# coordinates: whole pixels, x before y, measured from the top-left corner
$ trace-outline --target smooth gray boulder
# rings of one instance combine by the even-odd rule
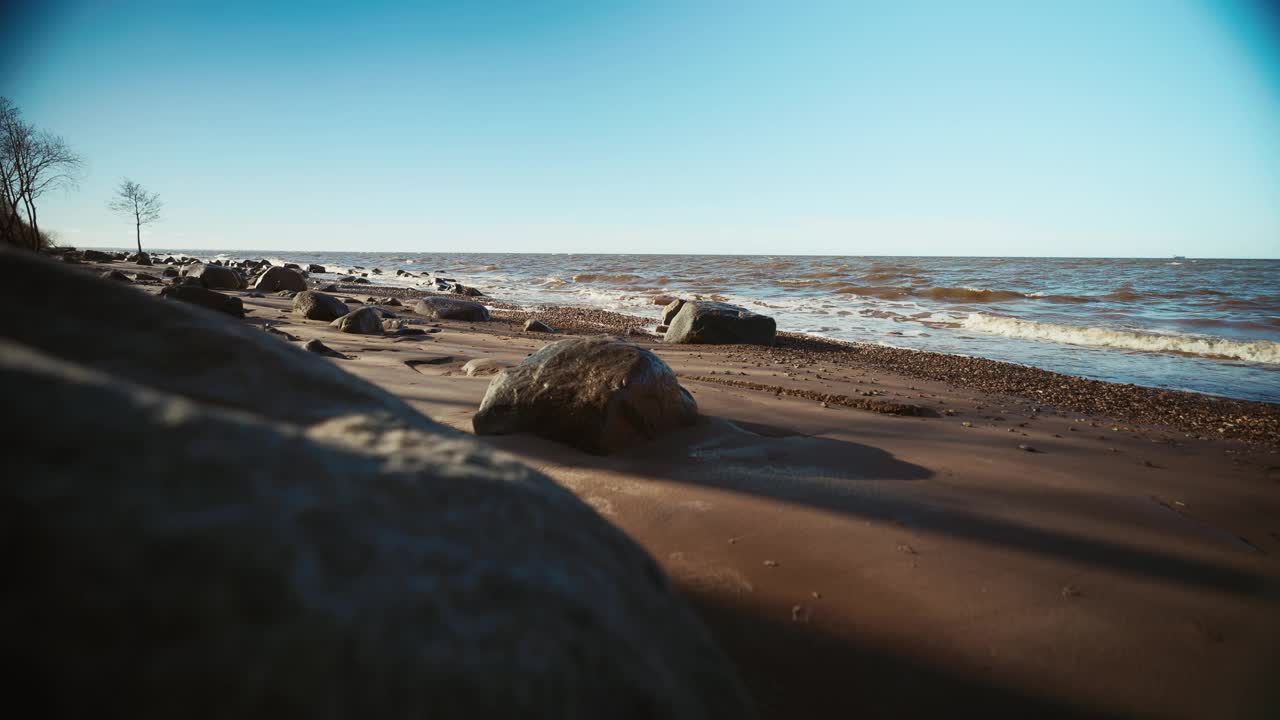
[[[195,263],[184,267],[182,272],[184,277],[190,277],[198,279],[203,287],[218,290],[236,290],[245,289],[246,282],[243,276],[234,269],[220,265],[201,263]]]
[[[772,345],[776,335],[776,324],[773,318],[755,313],[740,307],[724,303],[705,301],[685,301],[668,323],[669,327],[664,334],[664,341],[668,343],[709,344],[751,344]]]
[[[750,718],[754,713],[735,671],[659,566],[633,541],[559,484],[418,413],[403,401],[317,357],[241,322],[111,284],[27,253],[0,251],[1,295],[16,307],[35,296],[58,323],[6,323],[0,330],[0,379],[5,393],[6,482],[0,484],[6,545],[15,560],[7,566],[3,636],[29,687],[58,687],[41,699],[42,713],[57,717],[217,718],[342,717],[399,718]]]
[[[293,296],[293,311],[308,319],[326,321],[332,321],[350,312],[348,306],[336,297],[317,291],[302,291]]]
[[[361,307],[332,321],[331,326],[344,333],[371,335],[383,335],[382,315],[375,308],[367,307]]]
[[[178,285],[166,287],[160,290],[160,295],[166,299],[179,301],[200,306],[208,309],[238,317],[244,317],[243,301],[238,297],[232,296],[195,285]]]
[[[259,278],[252,288],[265,292],[276,292],[284,290],[301,292],[307,290],[307,283],[301,273],[296,270],[285,267],[269,267]]]
[[[543,347],[516,366],[501,371],[491,383],[473,420],[474,431],[481,435],[530,432],[600,455],[642,444],[666,432],[694,423],[698,416],[696,401],[679,383],[673,371],[654,353],[609,336],[565,339]]]
[[[441,319],[471,321],[490,321],[490,313],[482,304],[472,301],[445,297],[431,296],[420,299],[414,307],[414,313],[433,319]]]

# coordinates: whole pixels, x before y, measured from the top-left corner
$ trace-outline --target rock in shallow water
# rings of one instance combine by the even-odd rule
[[[644,443],[664,433],[695,422],[698,415],[696,401],[679,383],[673,371],[655,354],[612,337],[571,338],[545,346],[518,365],[502,371],[493,379],[472,422],[477,435],[531,432],[599,455]]]
[[[724,303],[705,301],[686,301],[677,306],[674,316],[668,318],[668,314],[664,313],[665,324],[669,326],[664,335],[665,342],[699,344],[751,344],[772,345],[776,334],[776,324],[773,318],[755,313],[740,307]]]
[[[633,542],[560,485],[415,412],[398,398],[249,326],[84,276],[47,261],[0,251],[9,303],[38,295],[60,322],[9,324],[0,330],[0,378],[6,398],[5,540],[18,559],[8,570],[4,630],[8,650],[24,660],[20,679],[34,687],[57,686],[44,705],[51,716],[209,717],[684,718],[752,717],[748,699],[730,664],[654,562]]]

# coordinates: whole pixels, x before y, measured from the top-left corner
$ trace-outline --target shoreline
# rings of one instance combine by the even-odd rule
[[[1074,376],[1011,362],[971,356],[836,340],[780,330],[774,346],[708,345],[697,347],[711,354],[748,350],[763,352],[782,364],[808,363],[818,358],[845,363],[854,368],[871,368],[966,389],[1007,396],[1045,408],[1103,416],[1123,423],[1148,425],[1199,440],[1210,438],[1231,439],[1280,449],[1280,403],[1237,399],[1183,390],[1174,390]],[[625,334],[630,327],[640,329],[655,324],[656,319],[579,306],[551,306],[538,312],[486,295],[478,299],[497,311],[494,318],[518,324],[534,316],[547,322],[563,334],[589,334],[611,330]],[[450,295],[408,287],[336,283],[340,292],[350,295],[368,295],[370,287],[396,291],[385,294],[402,300],[432,295]]]

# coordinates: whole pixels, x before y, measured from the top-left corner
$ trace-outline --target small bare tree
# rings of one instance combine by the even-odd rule
[[[121,182],[108,206],[112,211],[134,218],[138,253],[142,252],[140,237],[141,227],[160,220],[163,204],[157,193],[149,193],[139,184],[125,177]]]
[[[31,247],[39,251],[41,242],[37,211],[37,200],[48,190],[61,187],[74,187],[84,160],[70,148],[61,137],[36,129],[23,121],[16,106],[6,98],[0,98],[0,210],[0,229],[9,237],[14,237],[25,228],[30,234]]]

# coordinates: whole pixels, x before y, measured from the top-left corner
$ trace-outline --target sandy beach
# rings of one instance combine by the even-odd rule
[[[567,308],[535,314],[559,333],[523,333],[529,313],[489,298],[495,319],[486,323],[425,320],[403,306],[386,308],[428,334],[406,337],[355,336],[293,314],[290,297],[240,291],[250,324],[282,332],[276,336],[297,346],[315,338],[347,357],[329,362],[392,393],[441,423],[468,433],[492,372],[465,373],[464,363],[484,358],[492,369],[516,364],[546,343],[574,334],[615,334],[654,352],[673,368],[703,415],[697,425],[614,455],[597,456],[530,435],[487,437],[483,441],[555,479],[640,543],[675,581],[737,666],[764,717],[920,717],[946,713],[1080,717],[1263,717],[1277,708],[1280,664],[1280,438],[1277,406],[1072,379],[1020,366],[783,336],[775,347],[671,345],[635,328],[654,320]],[[333,294],[354,299],[426,293],[346,284]],[[114,263],[84,269],[156,274],[155,269]],[[139,283],[137,289],[157,293],[162,285]]]

